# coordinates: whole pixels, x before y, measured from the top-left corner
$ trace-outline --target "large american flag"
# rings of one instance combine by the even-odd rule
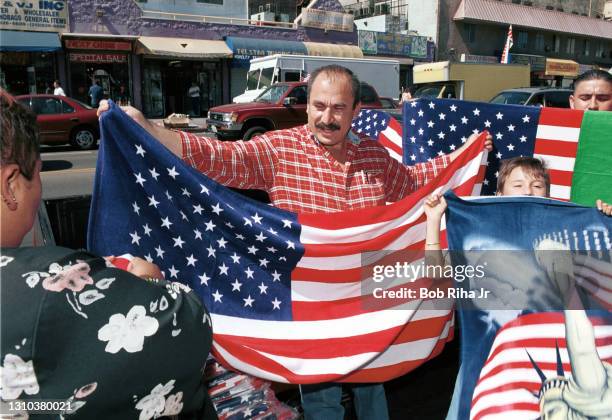
[[[376,139],[384,146],[393,158],[401,162],[403,161],[402,128],[400,124],[393,116],[386,112],[381,110],[375,110],[368,109],[361,110],[357,117],[352,121],[352,129],[357,135]]]
[[[403,153],[404,163],[411,164],[425,161],[438,155],[450,153],[462,145],[472,133],[486,130],[493,136],[494,150],[489,155],[482,191],[483,195],[495,194],[500,160],[520,156],[533,156],[542,158],[548,164],[551,182],[550,197],[569,201],[572,177],[583,112],[577,110],[483,103],[445,99],[419,99],[404,104],[403,113]]]
[[[452,335],[453,312],[448,304],[443,310],[430,301],[414,299],[401,310],[393,309],[397,303],[365,306],[368,296],[363,290],[362,255],[367,251],[424,249],[425,222],[422,207],[423,199],[435,190],[454,189],[460,195],[472,195],[483,156],[483,139],[451,164],[434,182],[403,200],[388,206],[334,214],[295,214],[249,200],[212,181],[184,163],[152,138],[117,107],[113,105],[101,118],[102,141],[97,165],[88,236],[88,249],[103,255],[133,254],[160,265],[168,279],[184,282],[200,295],[212,316],[214,355],[225,365],[258,377],[280,382],[313,383],[333,381],[380,382],[402,375],[438,354]],[[424,287],[428,284],[418,280],[407,287]]]

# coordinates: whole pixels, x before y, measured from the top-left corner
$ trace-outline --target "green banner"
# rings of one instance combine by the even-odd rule
[[[606,202],[612,203],[612,113],[603,111],[586,111],[582,122],[572,183],[571,194],[571,201],[580,204],[594,207],[596,199],[601,199]]]

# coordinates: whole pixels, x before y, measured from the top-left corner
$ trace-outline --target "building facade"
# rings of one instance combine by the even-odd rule
[[[250,19],[246,0],[174,0],[170,1],[102,0],[42,1],[64,10],[64,27],[50,29],[44,27],[46,40],[27,42],[33,32],[1,22],[3,31],[0,60],[1,85],[13,93],[44,93],[47,85],[58,78],[68,95],[88,102],[88,88],[96,81],[103,87],[106,97],[130,102],[151,117],[161,117],[173,113],[195,113],[187,93],[194,82],[199,86],[202,115],[212,106],[230,102],[232,97],[244,90],[249,58],[277,52],[316,53],[316,45],[334,44],[340,48],[358,48],[358,37],[353,25],[338,26],[334,24],[346,14],[337,0],[320,0],[311,5],[309,15],[316,18],[297,23],[272,20]],[[15,36],[14,45],[5,45],[6,34]]]
[[[513,46],[511,50],[511,63],[531,64],[531,84],[535,86],[540,85],[569,86],[577,75],[591,68],[609,69],[612,65],[612,23],[599,18],[583,16],[584,7],[572,13],[511,2],[501,2],[493,0],[441,0],[438,53],[438,59],[443,60],[476,61],[499,61],[510,25],[513,32]],[[566,6],[583,2],[562,2]],[[602,13],[596,12],[601,17]]]

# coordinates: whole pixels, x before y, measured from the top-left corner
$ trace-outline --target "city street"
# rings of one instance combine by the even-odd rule
[[[41,158],[43,162],[41,177],[43,185],[43,199],[55,199],[75,195],[90,195],[93,183],[98,150],[84,151],[77,151],[69,150],[69,147],[57,146],[41,148]]]

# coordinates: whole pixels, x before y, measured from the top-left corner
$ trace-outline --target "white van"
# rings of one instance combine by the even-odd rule
[[[306,76],[317,68],[332,64],[337,64],[348,68],[355,73],[360,80],[373,86],[380,96],[386,97],[397,98],[399,94],[399,61],[390,59],[348,58],[313,56],[274,54],[269,56],[252,59],[247,76],[247,86],[244,93],[233,98],[233,103],[244,103],[253,101],[264,89],[277,82],[289,82],[303,80]]]

